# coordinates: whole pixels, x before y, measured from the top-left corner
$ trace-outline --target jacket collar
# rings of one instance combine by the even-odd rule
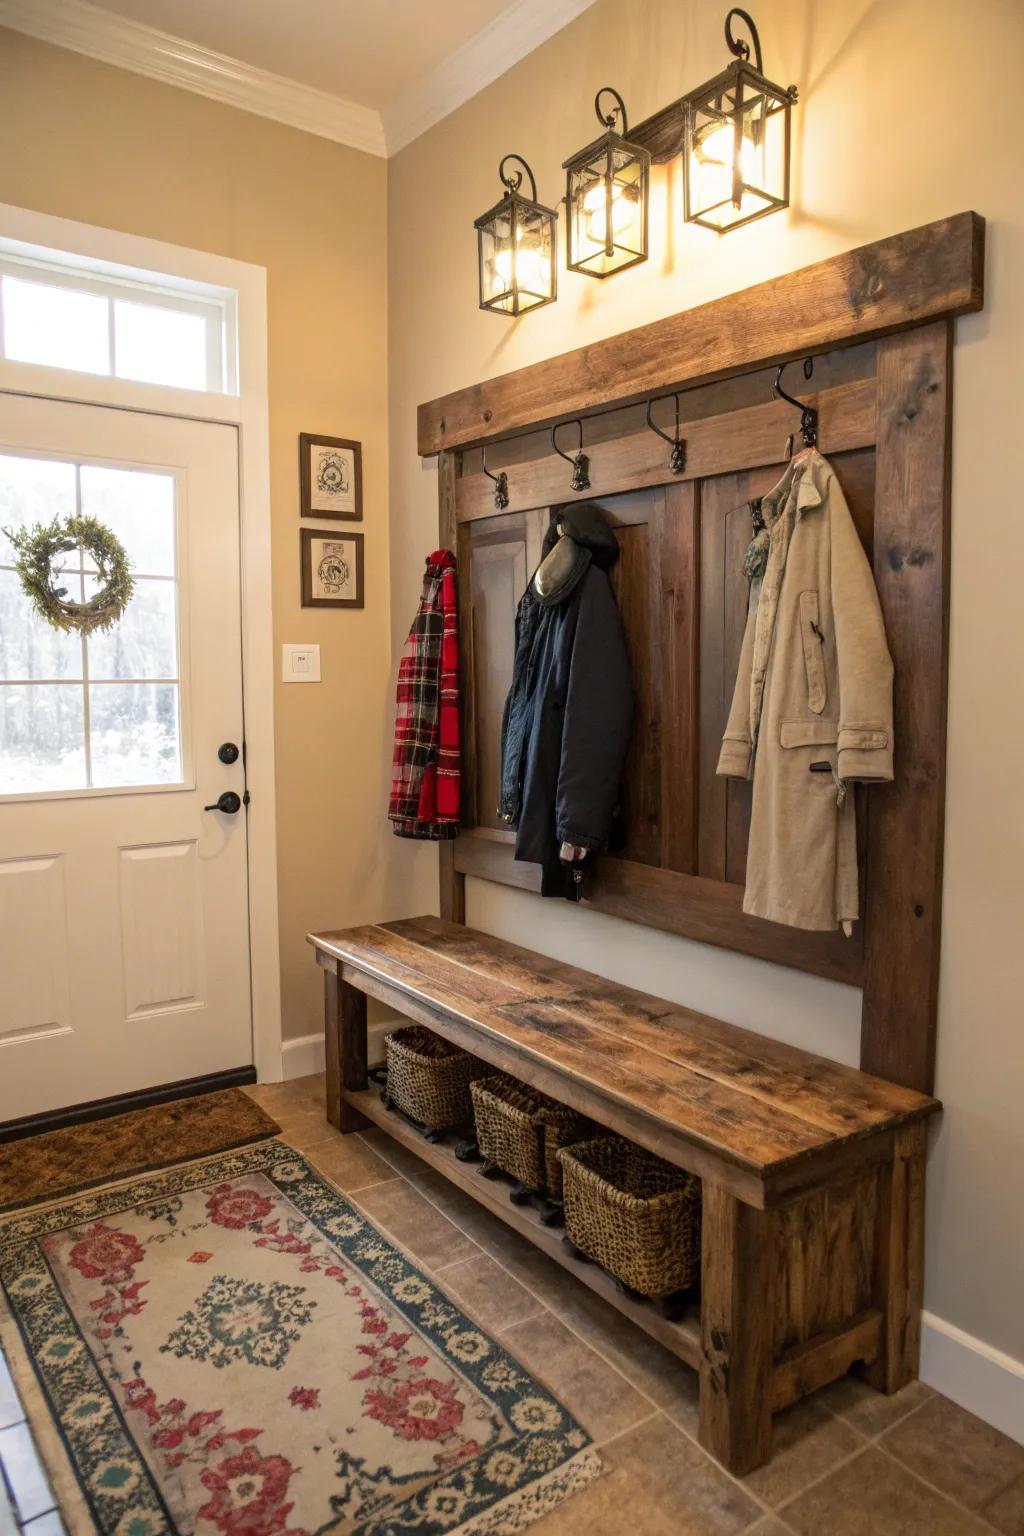
[[[783,515],[792,512],[798,516],[821,505],[826,498],[828,477],[833,473],[828,463],[816,448],[811,448],[790,461],[777,485],[763,497],[761,511],[766,526],[770,531]]]

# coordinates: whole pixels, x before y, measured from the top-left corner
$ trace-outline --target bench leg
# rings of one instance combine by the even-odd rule
[[[342,1098],[342,1087],[359,1090],[367,1088],[367,997],[341,978],[335,970],[325,969],[325,1043],[327,1118],[330,1123],[345,1134],[368,1127],[372,1123]]]
[[[889,1395],[917,1377],[923,1293],[924,1202],[926,1127],[921,1123],[896,1132],[892,1161],[880,1169],[875,1238],[875,1305],[883,1312],[879,1355],[866,1371],[868,1382]]]
[[[744,1205],[719,1186],[705,1180],[703,1192],[701,1326],[703,1361],[700,1372],[699,1435],[701,1445],[732,1472],[742,1476],[768,1459],[771,1437],[775,1251],[775,1214]]]

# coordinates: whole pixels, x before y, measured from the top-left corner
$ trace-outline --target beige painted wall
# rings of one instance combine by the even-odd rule
[[[386,902],[381,844],[385,793],[381,757],[389,710],[385,255],[386,165],[383,160],[5,31],[0,33],[0,201],[245,260],[267,268],[276,712],[277,809],[284,1030],[289,1037],[321,1029],[320,978],[304,940],[306,930],[364,920]],[[302,611],[299,600],[298,433],[305,430],[355,438],[364,444],[366,605],[360,613]],[[323,681],[320,686],[281,686],[280,643],[320,643]]]
[[[783,84],[798,81],[792,209],[722,238],[682,223],[679,163],[653,172],[651,261],[604,284],[561,271],[558,303],[515,324],[477,310],[473,218],[497,199],[497,160],[508,150],[524,154],[537,172],[540,200],[553,204],[561,196],[560,161],[596,133],[591,104],[595,88],[610,82],[622,92],[635,122],[711,75],[725,63],[722,0],[598,0],[591,10],[393,160],[389,178],[392,608],[396,640],[413,605],[421,559],[436,535],[436,475],[415,456],[415,406],[419,401],[732,291],[873,239],[973,206],[990,220],[986,313],[959,323],[957,347],[948,803],[938,1090],[948,1106],[931,1153],[926,1306],[941,1317],[1024,1361],[1024,1264],[1020,1192],[1024,1179],[1022,998],[1024,691],[1020,682],[1024,611],[1019,595],[1020,489],[1024,475],[1024,189],[1020,123],[1014,95],[999,86],[1008,60],[1024,60],[1024,7],[1011,0],[780,0],[757,8],[768,73]],[[857,1060],[859,992],[498,887],[470,881],[469,922],[846,1061]],[[404,912],[435,901],[434,850],[396,848]]]

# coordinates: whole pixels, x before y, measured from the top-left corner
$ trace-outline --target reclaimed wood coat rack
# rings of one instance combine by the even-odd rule
[[[539,869],[513,861],[512,839],[496,815],[500,712],[511,674],[514,609],[537,559],[550,507],[573,499],[565,464],[549,450],[545,433],[558,422],[583,418],[593,498],[604,507],[623,552],[615,577],[638,693],[638,719],[626,772],[627,845],[621,857],[604,857],[589,905],[617,916],[859,986],[863,989],[861,1066],[880,1077],[928,1093],[933,1083],[940,931],[945,761],[953,321],[983,305],[984,220],[970,211],[851,251],[722,299],[443,397],[418,409],[418,451],[439,457],[440,543],[458,551],[464,676],[464,831],[440,848],[441,916],[464,922],[466,875],[539,890]],[[750,534],[749,501],[770,489],[780,475],[793,407],[771,399],[769,367],[809,355],[815,356],[814,392],[800,391],[818,410],[818,444],[834,466],[873,564],[895,668],[896,781],[859,797],[865,916],[853,940],[779,927],[741,912],[750,787],[717,779],[713,770],[736,668],[748,593],[740,562]],[[668,448],[643,420],[646,401],[684,390],[685,466],[673,470]],[[498,443],[509,502],[499,511],[477,450]]]

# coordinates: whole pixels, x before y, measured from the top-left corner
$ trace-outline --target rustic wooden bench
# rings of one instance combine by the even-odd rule
[[[860,1363],[873,1385],[892,1393],[916,1375],[921,1301],[926,1119],[940,1107],[934,1099],[449,922],[427,917],[309,936],[325,974],[328,1119],[343,1132],[378,1124],[562,1264],[700,1373],[700,1440],[735,1473],[750,1470],[769,1456],[772,1414]],[[506,1191],[456,1159],[451,1140],[430,1144],[411,1125],[386,1110],[367,1076],[366,996],[374,998],[698,1176],[704,1181],[700,1304],[677,1320],[618,1288],[608,1275],[574,1257],[536,1211],[509,1202]]]

